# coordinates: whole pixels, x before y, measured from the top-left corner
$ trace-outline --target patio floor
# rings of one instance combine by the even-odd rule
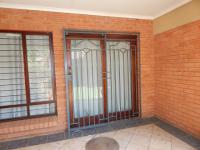
[[[21,139],[11,140],[13,141],[0,142],[0,150],[8,150],[12,149],[21,150],[84,150],[87,142],[92,138],[101,136],[114,138],[120,146],[120,150],[200,150],[200,140],[173,126],[155,117],[151,117],[153,118],[148,118],[144,119],[136,118],[129,119],[116,121],[104,124],[91,128],[84,129],[71,132],[64,131],[59,133],[44,135]]]
[[[95,137],[103,136],[104,137],[111,137],[115,139],[118,142],[120,146],[120,150],[197,150],[197,149],[184,142],[178,138],[157,126],[157,125],[153,124],[149,124],[147,125],[142,125],[123,129],[115,130],[114,131],[97,134],[80,137],[65,140],[49,143],[38,145],[27,147],[16,149],[19,150],[84,150],[86,145],[87,141]]]

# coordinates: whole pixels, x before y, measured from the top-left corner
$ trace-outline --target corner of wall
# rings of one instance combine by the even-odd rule
[[[170,12],[157,18],[153,20],[153,27],[154,35],[161,33],[166,31],[177,27],[183,25],[200,19],[200,0],[192,0],[192,1]]]

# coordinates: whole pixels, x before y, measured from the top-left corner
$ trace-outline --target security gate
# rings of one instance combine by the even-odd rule
[[[99,34],[89,33],[67,32],[64,37],[66,43],[65,56],[65,63],[67,82],[67,87],[68,121],[69,129],[73,129],[91,127],[112,121],[123,119],[127,119],[138,116],[138,107],[136,87],[137,83],[135,70],[137,62],[136,61],[136,36],[130,35],[125,35]]]

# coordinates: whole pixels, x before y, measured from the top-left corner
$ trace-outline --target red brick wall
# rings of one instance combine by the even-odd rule
[[[155,100],[155,114],[162,119],[167,121],[180,128],[200,138],[200,20],[195,22],[184,25],[160,34],[155,36]]]
[[[55,64],[56,78],[57,90],[58,112],[58,116],[42,118],[8,122],[4,123],[0,123],[0,140],[25,136],[29,136],[54,132],[65,129],[67,125],[66,116],[65,88],[64,73],[63,45],[62,36],[64,28],[78,29],[97,30],[101,30],[121,32],[141,32],[141,58],[142,80],[141,82],[142,86],[142,113],[143,117],[148,117],[154,115],[154,73],[153,71],[154,65],[153,32],[152,21],[148,20],[141,20],[120,18],[95,16],[72,14],[56,13],[36,11],[32,11],[11,9],[0,9],[0,29],[13,30],[21,30],[44,31],[52,31],[53,35],[55,59]]]

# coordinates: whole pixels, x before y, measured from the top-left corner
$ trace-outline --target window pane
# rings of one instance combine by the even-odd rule
[[[88,116],[88,114],[93,116],[95,115],[102,114],[103,112],[103,96],[101,90],[102,92],[102,73],[101,58],[102,52],[100,46],[100,41],[96,40],[71,40],[71,57],[73,81],[73,96],[74,117],[77,118],[81,117]]]
[[[31,102],[46,101],[54,100],[53,99],[52,84],[51,59],[49,41],[49,36],[47,35],[28,35],[26,36],[27,48],[27,52],[28,66],[29,72],[30,90]]]
[[[38,115],[50,114],[54,114],[55,112],[55,104],[53,103],[51,104],[46,104],[38,105],[34,105],[30,106],[30,114],[31,116]]]
[[[21,104],[25,104],[26,102],[25,84],[24,73],[23,57],[22,42],[21,35],[19,34],[4,33],[0,33],[0,106],[12,105]],[[26,116],[27,115],[26,108],[27,107],[16,107],[12,108],[1,108],[0,111],[0,120],[4,119],[8,119]]]
[[[131,110],[132,103],[131,100],[131,55],[130,42],[126,41],[117,41],[119,42],[113,41],[110,41],[106,42],[106,57],[107,65],[106,67],[109,74],[109,78],[107,80],[108,107],[108,111],[112,113],[113,112],[124,111]]]
[[[22,42],[20,34],[0,33],[0,106],[8,105],[23,104],[26,102],[25,87],[24,73],[23,58]]]
[[[0,120],[5,119],[12,119],[22,117],[26,117],[27,115],[27,111],[26,107],[16,107],[12,108],[7,108],[1,109],[0,114]]]

